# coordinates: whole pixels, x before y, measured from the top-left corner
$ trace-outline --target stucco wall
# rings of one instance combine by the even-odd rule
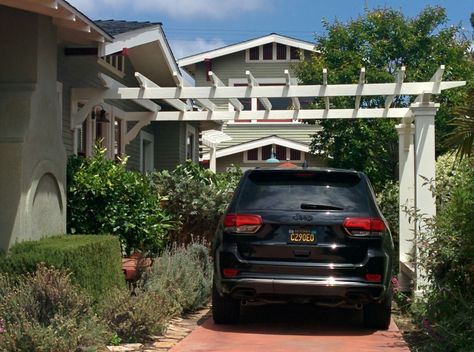
[[[0,213],[0,248],[5,250],[15,242],[27,239],[37,239],[43,236],[65,232],[65,175],[66,155],[61,136],[61,120],[57,90],[57,34],[51,18],[0,6],[0,41],[2,45],[2,64],[0,68],[0,144],[0,205],[2,209]]]

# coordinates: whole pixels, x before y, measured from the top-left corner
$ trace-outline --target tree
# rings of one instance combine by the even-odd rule
[[[296,67],[297,76],[304,84],[322,84],[322,68],[328,68],[328,81],[333,84],[354,83],[358,82],[360,67],[366,67],[366,81],[372,83],[393,82],[398,69],[402,66],[407,66],[405,81],[428,81],[441,64],[446,65],[444,80],[461,80],[471,76],[474,71],[473,64],[465,56],[470,41],[463,37],[461,27],[446,27],[447,16],[444,9],[437,7],[428,7],[415,18],[407,18],[399,11],[388,8],[366,10],[365,14],[347,23],[343,23],[337,20],[333,23],[325,22],[326,35],[316,35],[316,47],[320,51]],[[329,164],[336,167],[354,168],[366,172],[377,189],[388,180],[397,178],[397,162],[398,139],[394,126],[398,121],[383,119],[376,119],[352,120],[326,120],[318,121],[324,129],[313,136],[312,152],[327,155]],[[436,117],[437,140],[453,128],[447,123],[452,119],[452,109],[462,101],[467,91],[459,89],[447,91],[433,100],[442,103]],[[331,98],[331,108],[353,108],[355,98]],[[385,96],[362,98],[361,107],[383,107]],[[397,107],[407,107],[411,101],[406,97],[399,95],[391,105]],[[316,99],[313,103],[314,108],[324,108],[324,100]],[[442,143],[437,143],[437,153],[444,152]]]
[[[452,132],[447,135],[446,141],[446,145],[456,150],[456,155],[462,159],[464,156],[469,156],[473,153],[474,141],[474,86],[470,86],[467,92],[466,99],[463,105],[455,109],[455,112],[458,116],[454,118],[451,124],[454,128]],[[474,13],[472,13],[470,19],[471,25],[474,30]],[[473,48],[471,47],[470,57],[471,61],[474,61]]]

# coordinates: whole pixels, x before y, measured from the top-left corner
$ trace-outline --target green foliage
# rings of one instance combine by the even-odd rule
[[[80,288],[72,284],[69,273],[40,265],[35,273],[23,275],[15,278],[0,273],[0,351],[40,351],[49,352],[92,351],[104,345],[111,338],[105,327],[92,312],[90,299]]]
[[[242,173],[240,169],[233,169],[226,173],[216,174],[188,160],[185,164],[179,165],[173,172],[164,171],[153,174],[153,181],[157,193],[165,196],[167,200],[166,209],[178,219],[180,224],[172,233],[172,239],[179,243],[187,243],[191,241],[191,236],[203,237],[209,240],[214,233],[219,219],[226,208],[232,197],[232,193],[240,179]]]
[[[452,120],[451,124],[454,128],[452,132],[448,134],[445,140],[447,146],[456,149],[456,156],[460,157],[461,159],[466,156],[471,156],[473,152],[474,142],[474,86],[469,87],[465,102],[455,110],[457,117]]]
[[[358,83],[360,67],[366,67],[366,81],[370,83],[393,82],[398,68],[403,65],[407,66],[405,81],[421,81],[429,80],[441,63],[446,65],[444,80],[463,80],[471,76],[474,71],[474,65],[464,56],[470,42],[461,36],[462,32],[460,27],[446,27],[446,14],[444,9],[437,7],[427,7],[416,18],[406,18],[402,12],[388,8],[369,10],[363,15],[346,23],[336,21],[332,24],[324,22],[327,33],[316,37],[317,45],[320,53],[301,63],[296,69],[298,77],[306,84],[322,84],[322,68],[328,68],[328,81],[333,84]],[[330,156],[328,161],[331,166],[357,169],[366,172],[377,190],[395,176],[398,145],[398,139],[394,129],[395,121],[384,119],[357,120],[323,120],[319,122],[324,129],[313,137],[312,150]],[[448,91],[433,99],[442,105],[436,117],[437,141],[452,128],[447,124],[451,119],[453,107],[460,105],[466,96],[466,88]],[[361,98],[361,107],[383,107],[386,98],[382,96]],[[355,98],[331,98],[331,106],[337,108],[354,108]],[[411,100],[404,96],[399,96],[394,100],[393,107],[407,107]],[[313,105],[317,108],[324,108],[324,100],[316,99]],[[440,143],[436,148],[439,154],[444,148]]]
[[[381,189],[376,195],[377,201],[381,211],[388,222],[393,239],[394,242],[395,252],[394,258],[398,258],[399,248],[399,186],[398,182],[388,181]],[[397,261],[395,261],[393,268],[394,274],[398,273],[398,269],[399,270]]]
[[[94,299],[100,299],[102,294],[112,288],[125,286],[124,276],[121,270],[121,251],[118,239],[113,236],[65,235],[61,236],[50,237],[37,241],[28,241],[19,243],[13,246],[5,258],[0,258],[0,271],[18,274],[33,273],[40,262],[58,268],[66,269],[72,272],[71,280],[86,290]]]
[[[151,272],[144,278],[144,288],[148,291],[155,292],[166,299],[173,303],[171,305],[176,312],[191,311],[203,305],[209,298],[211,286],[213,269],[206,245],[201,243],[192,243],[186,246],[175,246],[169,250],[165,251],[161,257],[156,259]]]
[[[413,312],[416,320],[423,322],[423,327],[431,338],[431,343],[425,347],[427,351],[469,351],[468,346],[474,346],[474,327],[472,318],[474,314],[474,158],[465,159],[453,169],[448,157],[440,162],[448,169],[439,173],[440,181],[436,188],[439,197],[444,197],[443,201],[438,204],[438,216],[434,219],[424,219],[427,225],[418,235],[417,243],[419,250],[418,265],[423,268],[430,283],[426,288],[425,295],[413,305]],[[422,217],[418,215],[417,219],[419,223]]]
[[[167,243],[167,232],[175,225],[169,214],[160,207],[160,197],[153,189],[149,177],[125,169],[126,159],[118,163],[105,157],[105,150],[97,147],[94,154],[91,158],[83,159],[79,163],[76,157],[70,159],[68,170],[69,179],[67,199],[68,211],[68,232],[73,233],[108,234],[117,235],[120,239],[125,252],[129,254],[135,251],[141,251],[154,255],[160,252]]]
[[[117,344],[122,341],[127,342],[142,342],[149,339],[153,335],[158,335],[163,333],[167,322],[174,312],[169,300],[165,296],[152,292],[139,289],[135,290],[133,296],[128,289],[114,289],[109,293],[98,307],[98,311],[101,318],[106,323],[110,330],[116,332],[112,340]]]

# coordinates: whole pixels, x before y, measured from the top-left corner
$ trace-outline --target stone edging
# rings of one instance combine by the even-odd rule
[[[173,318],[170,322],[163,336],[156,336],[152,337],[152,341],[144,344],[139,343],[125,344],[118,346],[107,346],[104,352],[167,352],[190,333],[210,316],[210,306],[207,306],[195,312],[187,314],[182,317]]]

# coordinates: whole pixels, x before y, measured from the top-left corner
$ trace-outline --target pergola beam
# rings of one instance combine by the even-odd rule
[[[445,70],[445,65],[440,65],[434,75],[431,77],[430,82],[433,82],[434,88],[438,87],[438,90],[442,82],[442,78]],[[429,103],[432,94],[437,94],[429,91],[424,91],[415,99],[414,103],[422,103],[426,104]]]
[[[209,70],[208,75],[209,77],[213,83],[213,86],[217,88],[218,87],[222,87],[226,85],[219,79],[219,78],[216,74]],[[229,103],[238,111],[242,111],[244,108],[243,104],[237,99],[233,98],[229,98]]]
[[[328,86],[328,70],[325,68],[324,67],[322,72],[323,76],[323,86],[326,87]],[[329,97],[325,96],[324,98],[325,108],[327,110],[331,109],[330,108],[330,106]]]
[[[145,89],[149,87],[159,87],[159,85],[155,83],[143,75],[138,72],[135,72],[135,76],[137,79],[142,89]],[[164,101],[171,106],[180,111],[185,111],[189,110],[189,108],[187,104],[182,101],[178,99],[166,99],[162,100]]]
[[[121,89],[130,89],[125,86],[119,82],[106,75],[102,73],[99,73],[98,76],[105,88],[109,88],[105,91],[104,99],[110,99],[106,97],[109,94],[114,91],[118,91]],[[162,108],[157,104],[147,99],[153,99],[151,98],[143,98],[139,92],[136,98],[131,98],[134,102],[150,111],[158,111]],[[130,88],[143,92],[145,90],[141,88]],[[149,89],[164,89],[162,88],[158,88],[146,88]],[[167,99],[166,97],[162,100]]]
[[[397,74],[397,76],[395,82],[397,84],[398,90],[401,86],[401,85],[404,81],[406,74],[406,67],[404,66],[402,66],[399,70]],[[386,109],[390,108],[391,105],[393,101],[398,94],[394,94],[386,96],[385,103],[385,107]]]
[[[270,118],[265,110],[241,111],[218,110],[210,114],[206,111],[187,111],[183,112],[177,111],[162,111],[154,113],[144,112],[127,112],[127,120],[140,120],[145,117],[149,116],[158,121],[207,121],[248,120],[255,119],[264,121],[269,118],[273,120],[287,120],[287,118],[312,120],[317,119],[340,119],[367,118],[402,118],[410,115],[410,108],[394,108],[390,109],[376,108],[370,109],[314,109],[292,110],[272,110]]]
[[[287,85],[288,89],[291,89],[292,87],[297,85],[297,83],[292,84],[291,80],[291,76],[289,72],[290,71],[286,69],[285,68],[284,73],[286,77],[286,87]],[[301,109],[301,105],[299,100],[298,97],[292,97],[291,100],[292,100],[292,104],[295,110],[299,110]]]
[[[209,111],[214,111],[216,108],[215,104],[213,103],[208,99],[204,98],[200,99],[194,98],[187,98],[187,100],[194,100],[201,106],[205,108]],[[179,74],[175,71],[173,71],[173,78],[179,90],[180,89],[181,89],[187,86],[188,86],[180,74]]]
[[[249,87],[251,87],[251,91],[257,87],[259,87],[258,81],[255,78],[248,69],[245,73],[247,77]],[[257,97],[260,102],[264,107],[266,111],[270,111],[272,109],[272,105],[268,98],[264,96],[259,96],[261,97]]]
[[[358,90],[362,91],[363,90],[363,86],[365,82],[365,69],[363,66],[360,70],[359,80],[358,85]],[[355,100],[355,109],[359,109],[360,107],[361,95],[357,94],[356,93]]]
[[[398,89],[396,83],[382,83],[364,84],[361,92],[358,84],[314,85],[305,85],[293,86],[291,90],[284,86],[253,86],[251,90],[244,86],[220,87],[187,87],[177,88],[171,87],[149,88],[144,90],[140,88],[119,87],[115,89],[109,89],[106,94],[107,99],[201,99],[257,98],[261,99],[274,98],[309,97],[326,97],[349,96],[369,96],[390,95],[397,94],[402,95],[439,94],[444,90],[463,86],[467,83],[464,81],[444,81],[439,83],[433,82],[413,82],[403,83]]]

